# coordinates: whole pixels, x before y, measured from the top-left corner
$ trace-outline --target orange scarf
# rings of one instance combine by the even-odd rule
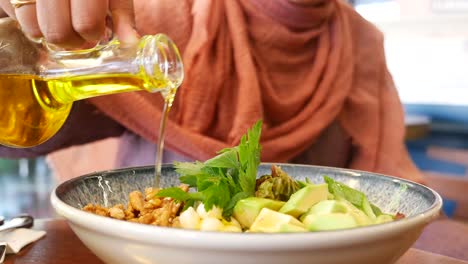
[[[259,119],[264,119],[264,127],[261,141],[263,161],[287,162],[308,148],[332,122],[337,120],[351,138],[355,151],[349,164],[351,168],[385,173],[420,181],[420,175],[410,159],[404,145],[404,116],[399,98],[386,67],[383,48],[383,37],[374,27],[363,19],[349,5],[337,0],[317,0],[313,5],[301,6],[293,4],[286,0],[253,0],[219,1],[215,0],[153,1],[136,1],[137,25],[142,34],[166,33],[174,39],[182,52],[187,76],[178,92],[167,128],[166,145],[169,149],[192,158],[203,160],[210,158],[220,149],[235,145],[250,126]],[[115,95],[92,99],[93,103],[104,112],[140,136],[155,142],[162,108],[161,95],[142,92]]]

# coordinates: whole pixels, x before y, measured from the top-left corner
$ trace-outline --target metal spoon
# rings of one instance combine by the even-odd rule
[[[6,222],[1,226],[0,227],[0,232],[16,228],[29,228],[33,226],[33,221],[34,223],[33,217],[32,217],[28,215],[22,215],[15,217]]]

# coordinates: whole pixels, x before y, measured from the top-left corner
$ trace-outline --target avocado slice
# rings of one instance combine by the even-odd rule
[[[352,216],[353,216],[359,226],[365,226],[373,224],[373,220],[365,213],[361,210],[356,207],[351,203],[348,201],[344,199],[340,199],[339,201],[348,209],[348,213]]]
[[[375,221],[375,224],[378,224],[390,222],[394,221],[394,217],[390,215],[386,214],[382,214],[378,216],[377,217]]]
[[[280,227],[279,232],[284,233],[304,232],[307,232],[307,229],[305,227],[292,224],[281,224]]]
[[[329,177],[324,176],[324,181],[328,184],[330,193],[332,193],[335,197],[335,199],[343,199],[348,201],[353,204],[357,208],[362,210],[367,216],[373,220],[377,219],[376,218],[376,212],[377,214],[381,213],[379,208],[369,202],[365,194],[346,185],[342,183],[336,181]]]
[[[304,217],[309,214],[320,214],[339,213],[346,213],[348,212],[348,208],[341,202],[336,200],[325,200],[319,202],[311,207],[303,216]]]
[[[325,200],[318,203],[313,206],[301,217],[301,221],[306,225],[309,231],[333,230],[338,229],[343,229],[357,227],[358,225],[357,221],[351,213],[349,213],[350,209],[343,202],[335,200]],[[356,207],[352,210],[358,210]]]
[[[288,214],[296,218],[303,214],[310,208],[317,203],[324,200],[327,200],[329,194],[328,189],[328,184],[320,184],[316,185],[308,185],[299,190],[293,194],[292,194],[290,198],[282,208],[278,212]]]
[[[285,203],[285,202],[268,199],[264,198],[254,197],[250,197],[238,201],[235,206],[233,210],[233,216],[242,226],[246,228],[250,228],[252,224],[259,214],[263,208],[267,208],[276,211],[280,209]]]
[[[306,232],[307,230],[304,225],[300,221],[293,217],[289,215],[277,212],[267,208],[263,208],[251,226],[249,232],[263,232],[267,233],[286,232]]]
[[[320,231],[331,230],[344,229],[358,227],[358,224],[355,219],[351,214],[345,213],[331,213],[327,214],[309,214],[304,218],[303,223],[305,224],[309,231]]]
[[[373,210],[371,205],[368,200],[367,197],[364,196],[362,200],[362,208],[364,212],[365,212],[367,216],[373,220],[377,219],[376,218],[376,216]]]

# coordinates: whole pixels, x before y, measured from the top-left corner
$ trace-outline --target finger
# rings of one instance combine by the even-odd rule
[[[14,9],[10,3],[10,1],[8,0],[0,0],[0,8],[4,10],[3,11],[7,13],[9,17],[16,19],[15,14],[15,13]]]
[[[106,18],[108,7],[108,0],[71,0],[71,12],[72,24],[74,31],[78,33],[82,38],[86,40],[91,41],[99,40],[104,33],[105,29]]]
[[[65,47],[78,47],[84,43],[84,40],[78,33],[74,31],[72,23],[70,1],[68,0],[37,0],[37,16],[40,28],[46,40],[50,43]]]
[[[133,5],[133,0],[109,0],[109,6],[112,16],[113,24],[114,28],[114,32],[122,43],[133,43],[138,41],[138,35],[135,29],[135,21]]]
[[[36,5],[34,4],[30,4],[32,5],[25,5],[18,8],[15,8],[15,14],[23,32],[28,36],[34,38],[38,38],[42,37],[42,33],[39,27],[37,17],[36,9]]]

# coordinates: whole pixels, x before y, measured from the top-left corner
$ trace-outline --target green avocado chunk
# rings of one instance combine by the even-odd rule
[[[250,197],[238,201],[235,206],[233,211],[233,215],[239,222],[242,226],[246,228],[250,228],[252,224],[259,214],[263,208],[267,208],[276,211],[280,209],[285,203],[285,202],[268,199],[264,198],[254,197]]]
[[[369,202],[365,194],[346,185],[342,183],[336,181],[329,177],[325,176],[324,179],[327,184],[328,184],[330,193],[332,193],[335,197],[335,199],[344,199],[348,201],[353,204],[357,208],[362,210],[370,219],[375,220],[376,218],[376,214],[382,214],[379,208]]]
[[[355,219],[351,214],[343,213],[330,213],[328,214],[310,214],[305,217],[303,221],[309,231],[319,231],[332,230],[352,228],[357,227],[358,225]]]
[[[293,194],[283,207],[278,211],[281,213],[285,213],[297,218],[311,208],[312,206],[321,201],[327,200],[329,193],[327,184],[320,184],[316,185],[307,185]]]
[[[364,226],[371,225],[373,224],[373,220],[365,213],[361,210],[356,207],[351,203],[346,200],[342,199],[344,200],[339,200],[348,210],[348,214],[349,214],[354,217],[354,218],[359,226]]]
[[[301,217],[301,221],[305,224],[309,231],[319,231],[328,230],[343,229],[357,227],[358,223],[348,208],[343,202],[335,200],[325,200],[318,203],[313,206]]]
[[[306,214],[303,215],[305,216],[309,214],[319,214],[340,213],[346,213],[348,212],[348,208],[341,202],[336,200],[325,200],[319,202],[310,208]]]
[[[377,217],[375,223],[376,224],[378,224],[390,222],[394,221],[394,220],[393,216],[386,214],[382,214],[378,216]]]
[[[304,224],[292,216],[274,211],[267,208],[263,208],[251,226],[249,232],[262,232],[266,233],[287,232],[307,232],[307,230],[304,225]]]

